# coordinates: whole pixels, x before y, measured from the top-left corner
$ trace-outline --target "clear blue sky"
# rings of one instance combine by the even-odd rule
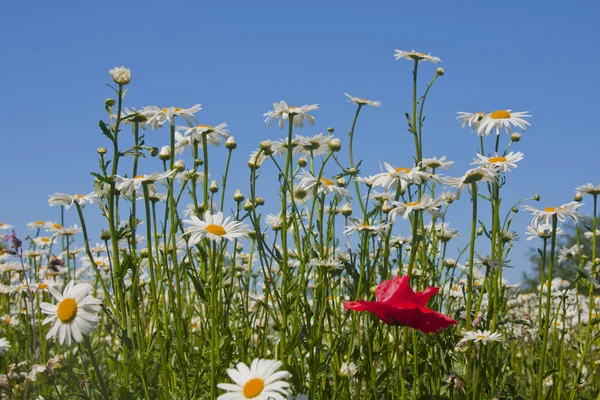
[[[53,192],[86,193],[92,190],[89,172],[96,169],[96,147],[109,145],[97,127],[98,120],[104,117],[103,100],[111,95],[108,70],[118,64],[132,68],[132,81],[126,104],[137,107],[148,105],[188,107],[201,102],[204,109],[198,116],[202,123],[215,124],[226,120],[239,144],[233,168],[237,173],[230,186],[248,192],[246,158],[261,140],[283,138],[282,132],[264,127],[262,113],[272,108],[272,102],[284,99],[291,104],[319,103],[316,126],[296,131],[309,136],[335,126],[337,135],[345,140],[354,110],[341,93],[382,101],[383,108],[364,110],[357,128],[357,157],[363,159],[366,174],[377,174],[379,159],[397,165],[410,164],[414,146],[405,126],[403,113],[410,110],[411,62],[393,60],[393,49],[413,49],[440,57],[447,74],[438,80],[428,100],[423,152],[426,157],[446,155],[457,164],[451,175],[463,174],[474,156],[478,138],[455,121],[457,111],[486,111],[504,108],[532,113],[532,126],[516,148],[526,154],[517,171],[510,174],[504,206],[539,192],[542,207],[572,201],[575,186],[588,182],[599,183],[598,152],[599,34],[600,6],[594,2],[507,1],[502,3],[433,1],[421,2],[313,2],[206,2],[41,2],[6,2],[2,7],[2,60],[0,64],[2,140],[0,150],[3,172],[0,221],[13,224],[22,235],[27,222],[38,219],[58,219],[59,210],[47,206],[47,195]],[[531,218],[521,212],[514,227],[523,237],[512,256],[516,268],[507,274],[515,282],[528,265],[524,256],[531,242],[524,242],[524,228]],[[448,217],[467,236],[470,204],[466,196]],[[147,143],[158,146],[168,143],[166,131],[147,133]],[[430,64],[422,65],[421,82],[433,75],[435,68]],[[75,211],[67,212],[67,223],[77,223]],[[97,208],[88,209],[89,218],[97,218]],[[588,203],[582,210],[591,213]]]

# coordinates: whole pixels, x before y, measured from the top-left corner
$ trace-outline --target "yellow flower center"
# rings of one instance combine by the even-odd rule
[[[4,224],[4,223],[0,222],[0,227],[5,225]]]
[[[42,221],[35,221],[35,224],[38,225],[42,225],[45,223]]]
[[[542,211],[550,213],[554,213],[558,211],[562,210],[562,207],[547,207]]]
[[[56,229],[61,229],[63,228],[62,225],[55,223],[53,223],[52,226]]]
[[[406,203],[407,208],[408,207],[412,207],[416,206],[420,204],[421,203],[417,201],[415,202],[410,202]]]
[[[61,322],[68,323],[75,319],[77,312],[78,307],[76,301],[72,298],[64,298],[59,304],[57,308],[57,315]]]
[[[44,283],[40,283],[38,287],[41,290],[46,289],[48,286],[48,284]]]
[[[40,241],[45,243],[49,243],[50,241],[50,239],[46,237],[42,237],[41,239],[40,237]]]
[[[507,119],[511,117],[511,115],[508,111],[504,110],[496,110],[491,113],[491,118],[494,119]]]
[[[484,335],[476,335],[476,338],[481,340],[482,339],[486,338],[485,337]]]
[[[498,156],[500,157],[492,157],[488,159],[488,162],[492,163],[505,162],[507,161],[506,157]]]
[[[320,178],[322,182],[329,186],[334,185],[334,182],[331,180],[327,178],[322,177]]]
[[[182,110],[182,108],[176,108],[178,107],[174,108],[175,112],[178,112]],[[167,110],[167,108],[162,108],[162,112],[166,112]]]
[[[247,398],[252,398],[256,397],[261,394],[265,386],[264,381],[260,378],[254,378],[245,383],[243,390],[243,395]]]
[[[78,194],[73,197],[75,197],[79,199],[81,199],[85,197],[84,195]]]
[[[395,170],[397,173],[400,172],[409,173],[410,171],[410,169],[408,168],[398,167],[400,168],[395,168]]]
[[[213,127],[209,125],[205,125],[199,124],[198,126],[197,124],[195,128],[203,129],[208,130],[212,130],[213,128]]]
[[[8,317],[4,317],[2,320],[4,321],[2,322],[9,323],[11,322],[11,317],[7,316]]]
[[[142,175],[137,175],[132,179],[142,179],[145,177]]]
[[[210,233],[218,236],[222,236],[226,234],[227,233],[225,229],[222,226],[213,224],[209,224],[209,225],[205,227],[205,230]]]

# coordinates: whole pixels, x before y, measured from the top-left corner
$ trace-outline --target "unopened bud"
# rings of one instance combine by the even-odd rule
[[[146,247],[140,250],[139,254],[141,258],[147,258],[148,256],[148,248]]]
[[[105,101],[105,106],[110,107],[114,106],[115,104],[115,100],[111,98],[107,98]]]
[[[512,133],[510,137],[511,141],[515,142],[519,142],[521,139],[521,134],[517,133]]]
[[[168,146],[163,146],[160,151],[159,154],[159,159],[163,161],[169,160],[170,158],[170,147]]]
[[[336,180],[337,186],[342,187],[344,187],[346,183],[345,179],[342,177],[341,177]]]
[[[159,150],[158,147],[153,147],[150,152],[151,157],[155,157],[159,154]]]
[[[256,197],[255,200],[255,202],[257,206],[261,206],[265,204],[265,202],[264,198],[260,197]]]
[[[436,74],[440,76],[443,76],[445,73],[444,69],[440,67],[439,66],[436,70]]]
[[[334,128],[332,127],[328,127],[327,130],[327,132],[331,134],[332,133],[334,132]]]
[[[107,230],[102,230],[100,237],[101,240],[106,241],[111,239],[111,235],[109,231]]]
[[[215,180],[213,180],[210,185],[209,189],[211,193],[217,193],[219,189],[218,186],[217,181]]]
[[[183,172],[185,170],[185,166],[184,161],[180,159],[181,160],[176,160],[173,165],[174,169],[175,169],[179,172]]]
[[[114,82],[120,85],[126,85],[130,83],[131,79],[131,74],[130,69],[126,68],[123,66],[119,67],[116,67],[110,70],[109,72]]]
[[[352,208],[350,204],[351,203],[346,203],[341,209],[341,214],[346,217],[351,215],[352,213]]]
[[[336,138],[329,141],[328,145],[330,148],[332,152],[337,152],[341,150],[341,140]]]
[[[97,150],[98,154],[103,155],[107,153],[107,149],[103,147],[101,147],[97,148]]]
[[[269,155],[270,155],[273,153],[272,146],[272,142],[270,141],[263,141],[261,142],[260,143],[260,149],[263,150],[264,154]]]
[[[236,190],[233,196],[234,201],[238,202],[238,203],[244,200],[244,196],[239,189],[237,190]]]
[[[246,211],[250,211],[254,210],[254,206],[250,200],[246,200],[245,205],[244,203],[243,209]]]
[[[307,164],[307,159],[304,157],[300,157],[297,161],[298,166],[302,168],[304,168]]]
[[[450,269],[455,267],[456,265],[456,263],[454,259],[453,259],[450,258],[445,260],[445,264],[446,268]]]
[[[519,212],[518,208],[514,207],[513,206],[512,211],[515,215],[516,214]]]
[[[576,194],[575,192],[574,201],[577,202],[581,202],[583,199],[582,194],[578,192]]]
[[[392,209],[392,208],[387,200],[385,200],[382,206],[382,211],[383,213],[388,214]]]
[[[194,166],[199,167],[203,165],[204,163],[202,159],[200,159],[196,158],[195,160],[194,158]]]
[[[371,294],[375,294],[377,289],[377,286],[373,286],[371,287],[370,287],[369,291]]]
[[[477,235],[480,236],[483,234],[483,228],[480,227],[477,231]]]
[[[358,172],[356,168],[350,168],[349,170],[348,168],[348,173],[352,176],[356,176]]]
[[[237,148],[237,144],[235,141],[233,136],[231,136],[226,140],[225,145],[225,147],[229,150],[233,150]]]
[[[534,200],[536,201],[540,201],[540,196],[539,194],[535,194],[533,197]]]

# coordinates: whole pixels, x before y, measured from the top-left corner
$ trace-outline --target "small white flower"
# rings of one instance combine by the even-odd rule
[[[524,210],[531,212],[534,216],[531,226],[537,226],[542,221],[546,224],[551,224],[553,215],[556,215],[559,221],[564,222],[567,218],[571,219],[576,224],[581,216],[577,209],[584,203],[570,202],[557,207],[547,207],[542,210],[537,209],[527,205],[523,207]]]
[[[520,129],[523,131],[529,127],[530,123],[524,119],[532,117],[527,112],[516,112],[512,113],[511,110],[496,110],[489,114],[484,116],[479,123],[478,130],[478,135],[483,136],[484,132],[486,136],[490,134],[495,127],[496,131],[496,134],[499,135],[502,128],[504,128],[507,134],[510,134],[510,129],[511,125]]]
[[[523,153],[521,152],[513,153],[515,152],[511,152],[503,156],[499,156],[496,152],[493,157],[487,157],[477,153],[478,160],[476,158],[472,164],[476,165],[480,165],[489,168],[493,168],[503,172],[507,172],[511,170],[511,168],[517,168],[517,162],[523,160]]]
[[[120,85],[127,85],[131,80],[131,73],[129,68],[126,68],[123,66],[119,67],[116,67],[110,70],[109,71],[110,75],[114,82]]]
[[[352,378],[357,374],[358,370],[357,365],[352,362],[343,362],[340,367],[340,369],[339,373],[342,377],[351,378]]]
[[[431,53],[427,54],[417,52],[413,50],[409,52],[408,51],[395,49],[395,53],[394,56],[396,60],[403,59],[419,61],[428,61],[434,64],[441,62],[441,59],[437,57],[431,56]]]
[[[352,96],[347,93],[344,93],[345,96],[349,98],[349,102],[359,105],[367,105],[375,107],[381,107],[381,102],[368,100],[361,98]]]
[[[216,400],[242,400],[246,399],[261,400],[267,400],[271,399],[280,400],[284,400],[288,394],[289,383],[284,380],[291,378],[291,374],[286,371],[276,371],[283,365],[280,361],[260,359],[254,359],[250,367],[241,362],[237,364],[236,368],[227,370],[227,374],[235,384],[221,383],[217,385],[220,389],[227,391],[227,393],[220,395]]]
[[[301,185],[308,190],[317,187],[317,193],[320,194],[324,193],[326,194],[333,193],[340,201],[343,197],[348,201],[352,199],[348,190],[344,188],[338,187],[335,182],[327,178],[322,177],[318,179],[304,169],[299,174]]]
[[[11,346],[7,339],[5,338],[0,338],[0,356],[4,355],[11,347]]]
[[[294,126],[299,127],[304,127],[304,118],[312,125],[314,125],[314,117],[313,117],[307,113],[318,109],[318,104],[298,106],[288,106],[286,102],[282,100],[278,103],[273,103],[273,110],[263,114],[266,117],[265,122],[270,128],[274,124],[275,120],[279,118],[279,128],[283,130],[285,120],[291,117],[293,120]]]
[[[501,341],[502,337],[501,333],[492,333],[488,330],[483,331],[479,330],[477,331],[463,331],[464,340],[468,341],[481,342],[485,345],[488,342],[497,342]]]
[[[206,211],[204,215],[204,221],[192,215],[190,219],[182,221],[186,224],[190,225],[184,233],[189,236],[188,242],[191,247],[205,238],[219,242],[223,239],[228,239],[228,240],[245,237],[248,231],[247,226],[238,221],[230,221],[230,217],[223,219],[223,213],[219,211],[213,215],[210,211]]]
[[[197,122],[194,115],[202,109],[201,104],[197,104],[187,109],[175,107],[163,108],[159,108],[155,106],[150,106],[144,107],[140,112],[148,118],[147,124],[149,124],[154,131],[168,121],[171,125],[175,125],[175,116],[181,116],[189,126],[193,126]]]
[[[591,183],[587,183],[587,184],[580,186],[578,186],[575,190],[580,193],[593,195],[595,196],[600,195],[600,184],[594,185]]]
[[[87,195],[83,195],[79,194],[71,195],[63,193],[55,193],[49,196],[48,202],[50,206],[54,206],[63,205],[68,209],[76,203],[80,205],[83,209],[87,203],[93,204],[98,197],[95,192],[92,192]]]

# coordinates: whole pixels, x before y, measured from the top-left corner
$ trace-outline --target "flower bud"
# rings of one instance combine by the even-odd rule
[[[511,141],[514,142],[519,142],[521,139],[521,134],[517,133],[512,133],[510,136]]]
[[[272,142],[268,140],[266,141],[264,141],[260,142],[260,149],[263,150],[263,151],[265,155],[269,155],[273,154],[272,146]]]
[[[98,154],[103,155],[107,153],[107,149],[103,147],[101,147],[97,148],[97,150]]]
[[[477,231],[477,235],[480,236],[483,234],[483,229],[481,226]]]
[[[449,269],[456,267],[456,261],[453,259],[449,258],[445,260],[445,267]]]
[[[334,132],[334,128],[332,127],[328,127],[327,130],[328,133],[330,134]]]
[[[581,202],[583,200],[582,195],[581,193],[577,192],[576,194],[575,192],[574,201],[577,202]]]
[[[124,66],[120,67],[116,67],[110,70],[109,71],[110,74],[114,82],[118,84],[119,85],[126,85],[130,83],[131,79],[131,74],[130,69],[126,68]]]
[[[350,168],[349,170],[348,168],[348,173],[352,176],[356,176],[358,172],[356,168]]]
[[[200,159],[196,158],[195,160],[194,158],[194,165],[195,167],[199,167],[203,165],[204,163],[202,159]]]
[[[233,150],[237,148],[237,144],[235,141],[233,136],[231,136],[226,140],[225,145],[225,147],[229,150]]]
[[[329,141],[328,145],[330,148],[332,152],[337,152],[341,150],[341,140],[336,138]]]
[[[514,207],[513,206],[512,211],[515,215],[516,214],[519,212],[518,208]]]
[[[533,198],[535,201],[540,201],[540,196],[539,194],[535,194]]]
[[[237,243],[236,247],[235,248],[237,252],[242,252],[243,248],[242,244],[241,243]]]
[[[185,165],[183,160],[181,159],[174,161],[174,169],[175,169],[179,172],[183,172],[185,169]]]
[[[255,200],[255,202],[257,206],[261,206],[265,204],[265,202],[264,198],[260,197],[256,197]]]
[[[346,203],[341,209],[341,214],[346,217],[350,216],[352,213],[352,208],[350,204],[351,203]]]
[[[392,209],[392,208],[387,200],[385,200],[382,206],[382,211],[383,213],[388,214]]]
[[[375,294],[376,292],[377,286],[373,286],[371,287],[370,287],[369,291],[371,294]]]
[[[150,152],[151,157],[155,157],[159,154],[159,150],[158,147],[152,147],[151,151]]]
[[[160,151],[159,154],[159,159],[163,161],[169,160],[170,158],[170,147],[168,146],[163,146]]]
[[[148,249],[149,248],[145,247],[140,250],[139,254],[141,258],[147,258],[148,256]]]
[[[346,183],[345,179],[342,177],[341,177],[336,180],[337,186],[342,187],[344,187]]]
[[[109,231],[107,230],[102,230],[100,237],[101,240],[106,241],[111,239],[111,236]]]
[[[246,200],[246,201],[243,207],[244,210],[249,212],[250,211],[254,210],[254,205],[249,201],[251,200]]]
[[[445,73],[444,69],[442,67],[438,67],[436,70],[436,74],[440,76],[443,76]]]
[[[107,107],[111,107],[115,105],[115,100],[111,98],[107,98],[105,101],[105,106]]]
[[[244,200],[245,197],[244,196],[239,189],[237,190],[236,190],[233,196],[234,201],[238,202],[238,203]]]
[[[304,157],[300,157],[297,162],[298,166],[302,168],[306,167],[307,163],[307,159]]]
[[[216,180],[213,180],[210,185],[209,189],[211,193],[217,193],[219,189],[218,186],[218,184]]]

